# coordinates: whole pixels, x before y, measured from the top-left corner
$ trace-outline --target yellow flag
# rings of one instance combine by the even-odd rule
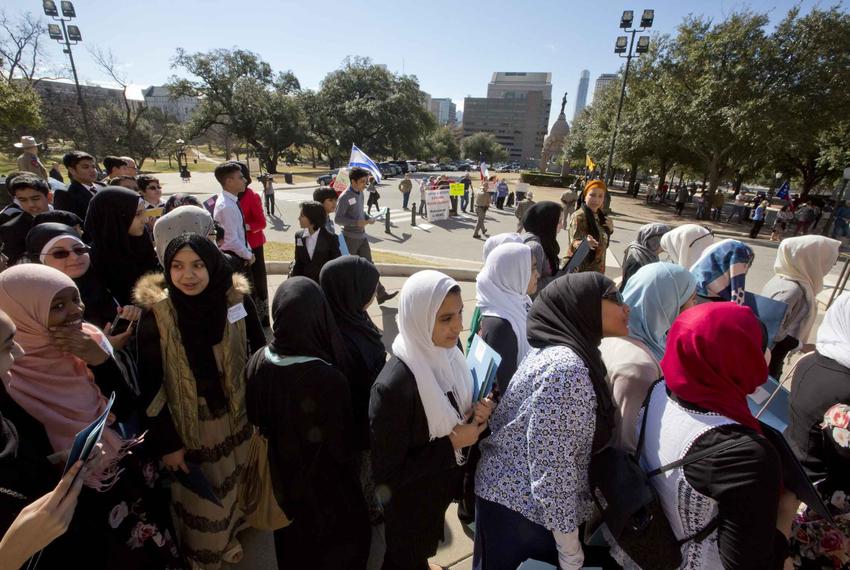
[[[594,163],[589,155],[586,155],[586,166],[590,171],[595,170],[595,168],[596,164]]]

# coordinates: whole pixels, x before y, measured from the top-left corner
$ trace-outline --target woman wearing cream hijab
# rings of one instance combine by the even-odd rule
[[[762,291],[762,295],[785,303],[789,306],[776,338],[777,344],[773,347],[769,373],[775,378],[780,379],[785,356],[790,352],[806,345],[818,312],[817,295],[822,291],[824,278],[836,263],[838,257],[840,242],[834,239],[813,235],[787,238],[780,243],[774,265],[775,276],[766,284]]]
[[[661,238],[661,248],[667,252],[670,261],[677,263],[686,269],[690,269],[701,256],[704,250],[714,243],[714,234],[707,228],[697,224],[685,224],[675,228],[664,234]]]

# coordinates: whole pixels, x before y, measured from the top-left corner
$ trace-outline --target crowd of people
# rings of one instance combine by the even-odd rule
[[[718,188],[710,195],[704,184],[699,186],[695,183],[685,184],[680,181],[672,187],[666,183],[659,185],[656,189],[652,183],[647,190],[646,201],[662,204],[672,199],[677,217],[683,216],[687,204],[694,204],[696,219],[728,223],[750,223],[749,237],[757,240],[764,225],[770,221],[770,241],[781,241],[784,237],[811,234],[818,231],[827,232],[834,239],[850,238],[850,209],[846,201],[829,199],[821,197],[806,198],[790,193],[780,195],[772,190],[768,192],[760,191],[751,196],[743,189],[733,190],[731,196],[731,208],[727,208],[727,197],[723,188]],[[630,193],[637,198],[640,188],[639,182]],[[775,204],[775,213],[768,209]],[[831,222],[833,227],[825,227]]]
[[[627,454],[648,479],[675,540],[667,545],[644,540],[650,550],[673,546],[683,568],[818,568],[848,565],[850,535],[850,294],[836,299],[811,343],[824,278],[837,260],[840,242],[813,234],[787,238],[779,245],[773,278],[760,294],[787,304],[787,313],[774,335],[747,305],[747,273],[756,254],[741,240],[718,240],[705,226],[648,224],[628,247],[620,284],[605,275],[606,254],[615,223],[602,209],[608,188],[596,179],[560,202],[519,200],[521,232],[494,235],[485,240],[469,340],[478,336],[502,357],[491,392],[477,395],[461,342],[465,309],[459,283],[442,272],[424,269],[407,278],[400,292],[385,291],[364,230],[373,221],[363,200],[370,172],[354,167],[344,193],[321,187],[300,208],[292,269],[269,303],[262,253],[266,215],[244,164],[225,161],[214,172],[223,191],[205,204],[184,193],[162,202],[158,180],[134,174],[127,160],[111,156],[109,185],[97,185],[94,157],[75,150],[64,161],[74,187],[50,208],[50,191],[40,173],[16,174],[8,185],[16,211],[5,211],[3,242],[9,266],[0,273],[0,567],[21,568],[31,558],[43,567],[216,568],[242,560],[241,532],[251,527],[273,531],[278,568],[366,569],[376,527],[384,532],[383,570],[426,570],[443,537],[447,507],[458,500],[458,518],[474,527],[474,569],[513,570],[527,559],[543,560],[566,570],[590,566],[639,568],[622,528],[612,524],[597,494],[599,461],[613,448]],[[788,442],[833,513],[834,525],[795,497],[782,480],[790,457],[768,437],[746,401],[795,352],[805,353],[793,371]],[[61,472],[76,434],[101,415],[114,394],[107,425],[93,458]],[[399,294],[396,338],[387,340],[366,311]],[[459,207],[490,208],[491,192],[474,194]],[[566,227],[568,247],[562,256],[557,234]],[[586,248],[586,258],[568,271],[571,258]]]

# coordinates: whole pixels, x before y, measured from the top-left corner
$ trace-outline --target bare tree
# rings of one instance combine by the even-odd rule
[[[173,137],[177,126],[175,120],[156,109],[149,108],[144,101],[134,100],[128,96],[130,83],[120,69],[120,65],[111,50],[104,50],[98,47],[89,47],[88,51],[99,68],[122,89],[122,105],[112,105],[98,110],[96,121],[98,127],[105,140],[106,148],[111,144],[115,152],[119,150],[135,159],[139,167],[151,156],[156,156],[166,141]]]
[[[43,62],[43,45],[41,41],[46,31],[46,27],[41,20],[28,13],[22,15],[17,18],[10,17],[4,10],[0,10],[0,70],[5,81],[9,82],[17,76],[33,83],[36,71]]]

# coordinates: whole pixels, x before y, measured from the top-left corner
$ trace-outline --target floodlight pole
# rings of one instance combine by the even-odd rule
[[[631,34],[627,55],[618,54],[621,58],[625,57],[627,61],[622,82],[617,114],[613,131],[608,160],[606,168],[606,184],[610,187],[613,182],[613,157],[616,141],[617,133],[624,101],[625,90],[631,61],[634,56],[633,51],[635,37],[637,33],[645,31],[645,28],[637,28],[635,29],[627,29],[624,31]]]
[[[63,33],[64,43],[65,48],[62,50],[68,55],[78,98],[78,104],[80,108],[83,120],[84,127],[88,141],[88,147],[86,150],[97,159],[97,153],[96,142],[91,129],[86,105],[83,96],[71,48],[71,45],[66,25],[66,18],[53,16],[53,20],[58,20],[61,24]],[[67,18],[68,22],[71,19]]]

